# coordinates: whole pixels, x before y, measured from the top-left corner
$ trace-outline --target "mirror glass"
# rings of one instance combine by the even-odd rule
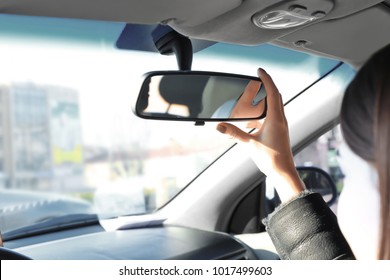
[[[228,121],[265,118],[267,106],[266,101],[266,93],[259,78],[246,76],[209,72],[188,72],[172,71],[170,72],[153,72],[146,75],[139,94],[136,105],[136,113],[139,117],[155,119],[194,121],[198,120],[205,121]]]

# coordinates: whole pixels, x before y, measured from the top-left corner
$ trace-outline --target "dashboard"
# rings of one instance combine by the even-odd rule
[[[5,246],[32,259],[47,260],[118,260],[122,259],[131,260],[191,259],[200,260],[236,260],[259,259],[255,251],[237,238],[226,233],[206,231],[190,228],[174,226],[163,226],[110,231],[104,231],[98,225],[67,231],[61,231],[44,235],[34,236],[28,238],[15,240],[7,242]]]

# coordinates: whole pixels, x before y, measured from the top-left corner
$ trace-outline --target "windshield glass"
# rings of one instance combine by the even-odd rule
[[[105,218],[151,212],[166,204],[230,146],[231,142],[215,132],[215,123],[195,128],[193,123],[154,121],[139,119],[132,112],[132,105],[138,93],[142,74],[154,70],[176,70],[176,58],[150,52],[120,50],[115,47],[115,43],[126,24],[78,20],[0,15],[0,54],[1,58],[0,79],[0,225],[2,233],[19,228],[40,223],[45,224],[52,219],[71,215],[98,214]],[[337,61],[312,56],[267,45],[255,47],[234,46],[227,44],[216,44],[194,55],[193,69],[236,73],[255,76],[257,67],[263,67],[272,75],[284,97],[285,102],[297,94],[337,65]]]

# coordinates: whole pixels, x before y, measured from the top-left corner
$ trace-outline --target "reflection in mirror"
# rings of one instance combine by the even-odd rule
[[[149,74],[144,81],[136,105],[136,114],[141,117],[145,118],[160,119],[185,120],[193,121],[196,120],[222,120],[257,119],[265,117],[267,108],[266,101],[266,93],[259,78],[227,74],[204,72],[155,72]]]

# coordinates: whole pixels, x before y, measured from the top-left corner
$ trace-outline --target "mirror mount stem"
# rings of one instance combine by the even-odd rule
[[[187,37],[184,36],[173,30],[164,35],[160,38],[154,42],[157,49],[163,55],[168,55],[175,54],[178,64],[179,70],[191,70],[192,64],[193,54],[193,50],[191,40]]]

